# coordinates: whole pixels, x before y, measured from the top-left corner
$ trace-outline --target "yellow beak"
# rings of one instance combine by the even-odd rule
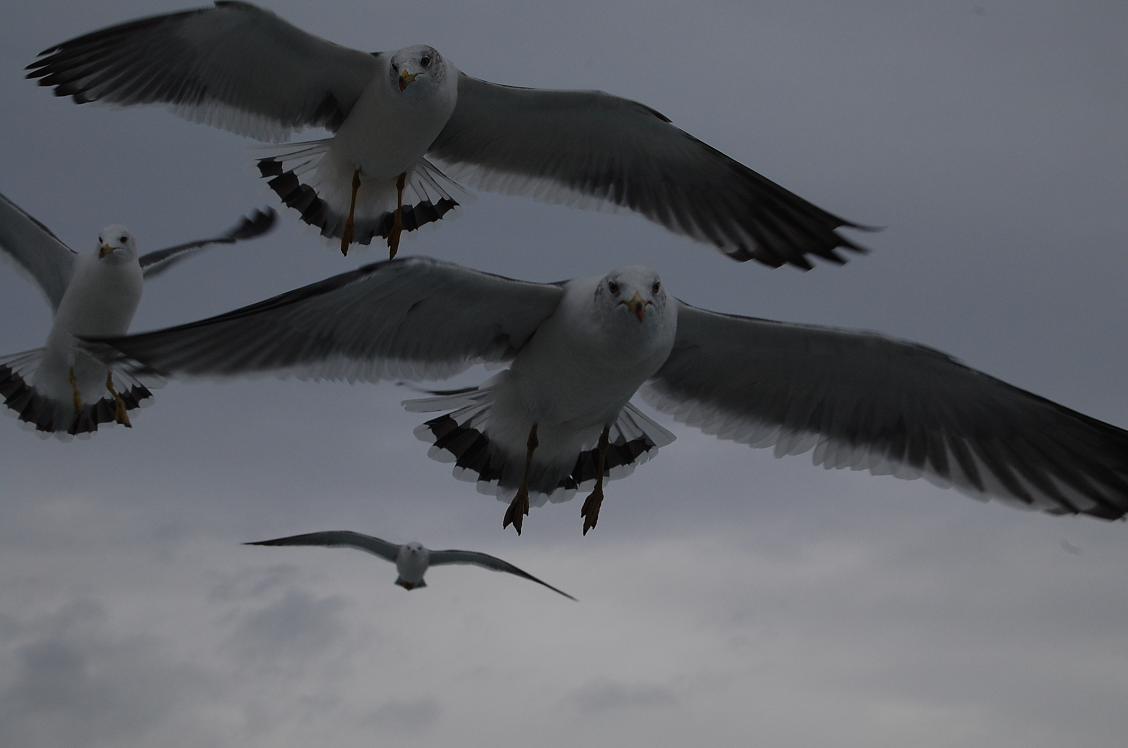
[[[98,256],[99,258],[103,258],[112,253],[114,249],[112,246],[103,243],[99,245]]]
[[[407,70],[401,70],[399,78],[399,88],[401,92],[405,91],[408,86],[417,78],[417,74],[408,72]]]
[[[637,291],[631,299],[626,302],[628,309],[635,314],[640,323],[643,321],[646,313],[646,304]]]

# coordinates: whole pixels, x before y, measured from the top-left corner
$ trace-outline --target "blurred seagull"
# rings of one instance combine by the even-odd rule
[[[597,524],[605,478],[619,476],[675,437],[629,403],[637,391],[658,409],[705,432],[784,455],[812,452],[815,464],[907,478],[925,477],[940,485],[1057,514],[1085,514],[1112,520],[1128,513],[1128,433],[981,373],[934,349],[873,334],[722,314],[690,306],[671,297],[655,271],[636,266],[558,284],[525,283],[421,257],[373,264],[211,319],[94,344],[99,354],[138,373],[237,376],[265,372],[354,381],[442,378],[481,362],[509,361],[511,366],[481,385],[404,403],[412,411],[444,412],[416,431],[434,444],[431,451],[506,499],[517,488],[502,523],[520,531],[533,494],[561,501],[582,483],[595,481],[582,509],[585,533]]]
[[[523,194],[558,203],[626,208],[677,233],[714,245],[734,260],[810,268],[812,255],[840,265],[845,259],[836,249],[863,253],[863,248],[838,233],[839,228],[866,229],[820,209],[677,128],[666,117],[645,105],[597,91],[556,91],[498,85],[463,74],[435,48],[423,45],[372,54],[339,46],[294,27],[272,13],[243,2],[215,2],[215,6],[144,18],[96,31],[46,49],[27,68],[28,77],[79,103],[98,101],[120,105],[163,103],[190,119],[276,143],[304,128],[324,127],[333,137],[290,145],[259,161],[259,170],[282,201],[327,237],[340,237],[342,253],[354,242],[368,244],[374,236],[384,237],[394,258],[402,233],[440,219],[457,205],[458,178],[487,190]]]
[[[571,600],[577,600],[573,596],[537,578],[501,559],[481,552],[458,550],[429,550],[417,541],[399,545],[375,537],[352,531],[324,531],[248,543],[244,545],[345,547],[362,550],[396,564],[398,575],[395,584],[409,590],[426,587],[424,576],[430,566],[458,564],[474,565],[493,571],[509,573],[537,583]]]
[[[178,245],[138,257],[133,235],[121,225],[108,226],[99,234],[96,251],[78,255],[42,225],[0,193],[0,249],[35,279],[54,309],[54,322],[44,347],[0,358],[0,393],[5,405],[41,432],[80,433],[96,431],[100,423],[114,422],[131,427],[128,412],[152,395],[141,381],[82,353],[75,345],[75,335],[124,335],[140,301],[143,282],[210,244],[229,243],[259,236],[272,228],[276,218],[273,210],[258,211],[222,235]]]

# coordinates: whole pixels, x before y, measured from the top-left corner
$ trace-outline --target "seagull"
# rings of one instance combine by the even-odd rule
[[[812,453],[815,464],[932,481],[982,498],[993,497],[1030,509],[1114,519],[1128,514],[1128,432],[1005,383],[931,348],[875,334],[717,313],[686,304],[669,295],[657,272],[641,266],[622,267],[605,275],[547,284],[514,280],[427,258],[408,258],[369,265],[225,314],[155,332],[89,342],[93,353],[139,374],[238,376],[265,373],[354,381],[442,379],[480,363],[507,362],[510,366],[478,386],[440,392],[404,403],[409,411],[440,412],[416,431],[431,443],[431,456],[454,461],[456,473],[510,501],[502,522],[520,532],[533,493],[540,503],[567,499],[582,484],[595,483],[581,510],[584,533],[597,525],[605,479],[619,477],[675,438],[630,402],[636,393],[658,410],[720,438],[774,451],[775,456]]]
[[[78,254],[32,217],[0,193],[0,249],[35,280],[54,309],[54,323],[43,347],[0,358],[0,393],[5,405],[41,432],[75,435],[96,431],[101,423],[115,422],[131,428],[129,413],[152,395],[148,388],[138,379],[83,354],[74,344],[77,335],[124,335],[141,298],[143,280],[154,277],[207,245],[221,243],[229,244],[261,235],[271,229],[276,219],[274,210],[258,211],[222,235],[170,247],[138,257],[134,236],[121,225],[109,225],[99,234],[95,251]]]
[[[372,54],[340,46],[296,28],[272,13],[245,2],[216,2],[214,6],[158,15],[113,26],[47,48],[27,68],[27,76],[78,103],[101,102],[117,105],[166,104],[183,117],[267,141],[281,142],[302,128],[327,128],[332,137],[287,145],[257,163],[261,174],[284,203],[327,237],[339,238],[343,254],[352,243],[369,244],[375,235],[386,239],[393,258],[402,233],[438,220],[456,207],[460,180],[486,190],[527,195],[557,203],[624,208],[679,234],[713,245],[734,260],[811,269],[813,256],[840,265],[847,259],[836,250],[860,253],[866,251],[837,230],[869,228],[826,212],[679,129],[649,106],[598,91],[559,91],[499,85],[461,73],[439,50],[425,44]]]
[[[429,550],[418,542],[411,542],[401,545],[394,544],[376,537],[352,531],[324,531],[248,543],[244,545],[345,547],[361,550],[395,563],[398,574],[395,584],[409,591],[427,586],[423,577],[430,566],[458,564],[474,565],[493,571],[509,573],[537,583],[571,600],[576,601],[573,596],[533,576],[500,558],[480,552],[460,550]]]

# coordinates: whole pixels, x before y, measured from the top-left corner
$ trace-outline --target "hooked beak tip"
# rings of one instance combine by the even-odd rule
[[[418,74],[410,72],[406,70],[401,70],[399,78],[399,83],[398,83],[400,92],[405,91],[408,86],[414,81]]]
[[[100,244],[98,252],[98,257],[103,258],[110,254],[114,251],[113,247],[107,244]]]

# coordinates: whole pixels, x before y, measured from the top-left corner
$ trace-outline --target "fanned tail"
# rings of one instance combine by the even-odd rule
[[[96,401],[85,403],[77,414],[72,400],[37,384],[36,378],[44,352],[43,347],[0,358],[0,393],[5,405],[22,421],[31,425],[39,432],[56,434],[61,436],[91,433],[98,430],[99,424],[115,422],[116,402],[108,393]],[[126,371],[114,369],[112,374],[115,387],[127,411],[133,411],[153,395],[146,385]]]
[[[405,409],[414,412],[450,411],[420,425],[414,432],[419,439],[430,444],[428,456],[441,462],[454,463],[455,478],[476,482],[480,491],[509,500],[507,493],[517,486],[524,463],[492,445],[488,433],[493,394],[489,386],[434,393],[429,397],[404,401]],[[633,470],[674,440],[675,436],[628,402],[609,431],[609,445],[604,472],[605,477],[612,480],[629,475]],[[538,505],[546,501],[566,501],[583,484],[594,481],[597,476],[597,448],[591,447],[578,452],[570,469],[566,462],[561,470],[551,465],[535,465],[530,480],[530,490],[539,494]]]
[[[260,159],[258,165],[260,173],[285,205],[297,211],[305,222],[320,229],[322,236],[338,239],[343,233],[352,197],[353,167],[338,160],[331,148],[332,138],[287,146],[288,150]],[[426,159],[421,158],[408,173],[405,182],[402,213],[403,231],[413,231],[428,223],[437,221],[460,204],[451,194],[460,190],[457,184]],[[386,183],[366,179],[361,175],[361,185],[357,193],[354,215],[354,243],[366,245],[375,237],[387,238],[392,229],[397,199],[395,179],[387,179]]]

